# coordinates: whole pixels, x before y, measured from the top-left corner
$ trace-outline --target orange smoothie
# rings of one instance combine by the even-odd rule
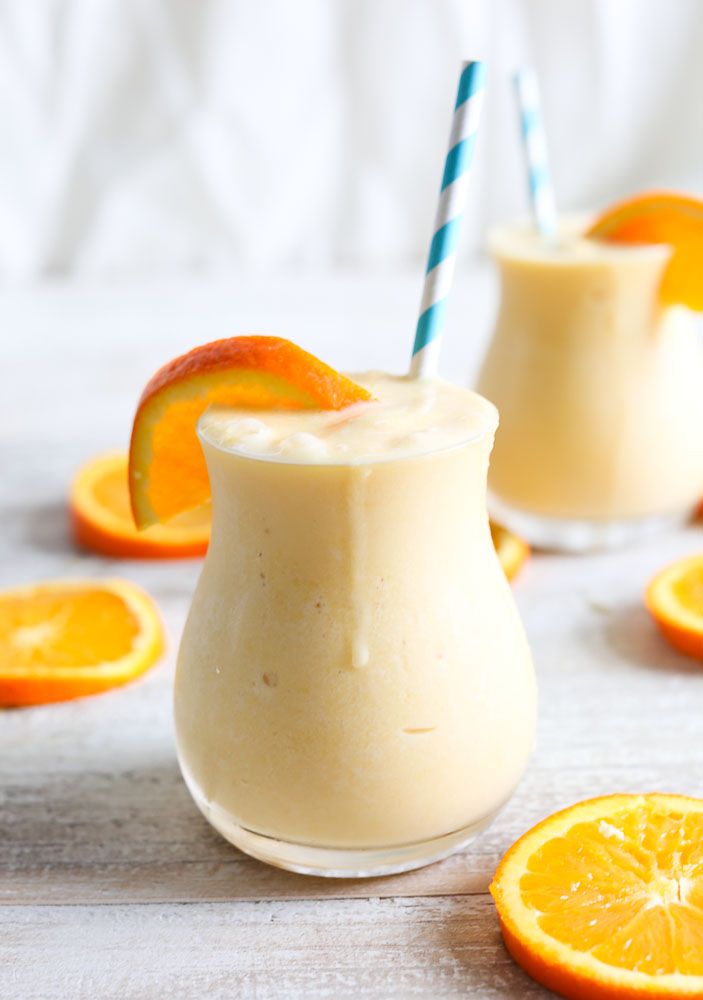
[[[183,638],[177,671],[175,708],[179,756],[186,780],[200,808],[217,829],[243,850],[281,866],[318,874],[359,875],[416,867],[459,847],[484,826],[512,793],[527,763],[535,731],[535,687],[530,655],[513,599],[491,542],[485,503],[487,465],[497,422],[496,409],[479,395],[438,380],[424,382],[373,374],[357,378],[376,398],[340,411],[207,411],[198,428],[209,470],[213,497],[213,539]]]
[[[592,523],[598,538],[598,527],[615,523],[684,517],[703,493],[703,390],[703,341],[690,312],[682,307],[661,307],[657,293],[671,251],[665,246],[623,246],[586,239],[567,229],[556,244],[547,244],[526,228],[513,227],[496,233],[492,246],[501,277],[501,300],[495,333],[477,386],[498,406],[502,419],[491,464],[489,486],[502,515],[531,535],[529,523],[518,516]]]

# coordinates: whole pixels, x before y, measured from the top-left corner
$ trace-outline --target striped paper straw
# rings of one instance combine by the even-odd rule
[[[549,166],[546,138],[543,122],[538,82],[536,72],[531,68],[525,68],[516,73],[514,79],[520,114],[521,127],[527,167],[530,196],[534,217],[539,232],[543,238],[553,238],[557,231],[557,218],[555,202]]]
[[[448,298],[452,283],[456,262],[456,254],[468,189],[468,172],[472,161],[485,87],[485,64],[479,61],[463,62],[462,67],[437,211],[429,253],[424,286],[416,332],[410,371],[413,377],[427,377],[436,374]]]

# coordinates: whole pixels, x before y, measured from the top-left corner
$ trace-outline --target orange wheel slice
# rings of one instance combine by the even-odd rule
[[[165,365],[152,378],[143,392],[134,421],[131,442],[129,468],[131,502],[135,520],[140,529],[172,518],[205,503],[210,497],[207,469],[195,433],[197,421],[204,409],[212,404],[260,409],[341,409],[353,403],[372,398],[367,391],[287,340],[262,336],[243,336],[218,341],[199,347]]]
[[[645,592],[645,603],[665,638],[673,647],[687,655],[703,659],[703,554],[682,560],[666,568],[654,577]]]
[[[0,592],[0,706],[24,706],[66,700],[103,691],[132,680],[155,663],[164,648],[163,629],[152,601],[140,588],[123,580],[57,580]]]
[[[490,527],[493,543],[502,567],[508,579],[512,580],[517,574],[529,556],[530,552],[529,546],[520,538],[501,525],[491,521]]]
[[[603,212],[591,226],[586,236],[619,243],[648,244],[669,244],[672,248],[672,255],[663,277],[660,293],[662,302],[669,304],[681,304],[703,312],[703,199],[670,192],[653,192],[641,194],[616,204]]]
[[[515,960],[536,980],[562,997],[578,1000],[673,1000],[703,997],[703,800],[681,796],[653,794],[649,795],[615,795],[579,803],[542,821],[513,845],[502,860],[490,889],[496,905],[506,946]]]
[[[143,531],[137,530],[130,504],[128,473],[128,457],[126,453],[109,453],[93,459],[81,468],[74,479],[70,495],[70,512],[74,538],[79,545],[107,556],[122,558],[170,559],[205,555],[210,535],[211,513],[209,504],[181,514],[165,525],[155,525]]]

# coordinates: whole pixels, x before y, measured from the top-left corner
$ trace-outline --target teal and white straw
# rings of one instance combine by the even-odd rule
[[[485,88],[485,65],[480,61],[463,62],[438,205],[428,259],[424,286],[416,332],[410,371],[413,377],[426,377],[436,374],[447,303],[454,274],[460,230],[466,204],[469,171],[473,156]]]
[[[536,72],[531,68],[524,68],[516,73],[514,79],[519,108],[521,127],[526,160],[531,203],[536,226],[541,236],[546,239],[552,239],[557,233],[557,215],[549,165],[546,137],[543,122],[539,89]]]

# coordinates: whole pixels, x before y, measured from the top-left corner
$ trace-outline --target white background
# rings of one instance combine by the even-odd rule
[[[356,266],[375,270],[421,264],[430,232],[460,57],[481,56],[489,61],[490,80],[462,252],[477,251],[489,222],[528,210],[510,74],[518,64],[532,61],[540,73],[559,205],[569,209],[600,205],[629,191],[654,186],[700,188],[703,155],[703,4],[699,0],[179,0],[0,0],[0,279],[15,281],[55,273],[103,276],[258,268]]]

